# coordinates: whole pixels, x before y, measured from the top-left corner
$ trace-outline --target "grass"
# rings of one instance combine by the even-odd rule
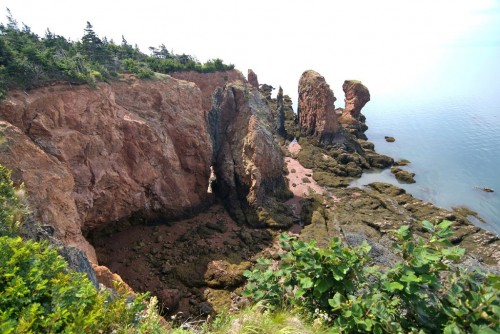
[[[281,310],[271,311],[262,303],[258,303],[241,310],[236,314],[231,314],[228,312],[223,312],[211,321],[201,324],[191,323],[184,323],[179,327],[171,330],[169,334],[293,334],[297,333],[308,334],[316,334],[323,333],[322,328],[316,328],[304,322],[297,314],[294,310]]]

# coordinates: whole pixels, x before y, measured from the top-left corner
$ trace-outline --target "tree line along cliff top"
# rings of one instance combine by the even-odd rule
[[[163,44],[158,47],[149,47],[150,56],[139,50],[138,45],[132,46],[122,35],[122,42],[118,44],[104,37],[100,38],[89,21],[85,27],[83,37],[77,41],[72,41],[47,29],[44,37],[40,37],[31,31],[30,27],[23,23],[21,28],[8,9],[7,24],[0,23],[0,99],[4,97],[8,88],[21,88],[25,90],[55,81],[66,81],[77,84],[85,83],[93,85],[98,81],[112,80],[124,73],[130,73],[144,79],[154,77],[154,72],[167,73],[192,70],[203,73],[222,71],[233,69],[234,65],[225,63],[218,58],[201,63],[194,56],[183,54],[175,54]]]

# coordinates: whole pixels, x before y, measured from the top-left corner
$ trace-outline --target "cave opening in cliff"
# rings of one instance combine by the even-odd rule
[[[233,292],[241,290],[244,281],[243,272],[250,267],[252,261],[264,250],[269,252],[276,232],[271,230],[238,225],[229,215],[221,203],[216,203],[195,217],[178,221],[163,220],[158,218],[153,221],[134,218],[111,225],[103,229],[90,231],[86,237],[95,248],[99,263],[109,268],[112,272],[118,274],[135,292],[148,292],[158,297],[163,315],[182,314],[183,318],[203,317],[222,309],[231,307]]]

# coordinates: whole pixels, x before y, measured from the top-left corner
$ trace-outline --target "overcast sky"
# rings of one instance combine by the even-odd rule
[[[258,74],[260,82],[283,86],[285,92],[295,97],[299,78],[303,70],[314,69],[324,75],[338,97],[342,95],[340,88],[344,79],[357,79],[362,81],[373,91],[401,89],[408,82],[418,80],[432,72],[446,60],[440,50],[445,48],[487,44],[500,45],[500,0],[392,0],[340,1],[332,0],[284,1],[261,0],[239,1],[233,0],[119,1],[91,0],[79,1],[57,0],[2,0],[4,16],[0,19],[5,22],[6,8],[10,9],[16,20],[29,26],[33,31],[42,36],[48,27],[53,32],[75,40],[80,39],[87,21],[91,22],[97,34],[119,43],[123,34],[130,44],[136,44],[146,53],[149,46],[165,45],[176,53],[192,54],[202,61],[212,58],[221,58],[227,63],[232,63],[246,75],[248,67]]]

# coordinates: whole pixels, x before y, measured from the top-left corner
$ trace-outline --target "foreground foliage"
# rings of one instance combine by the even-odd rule
[[[184,54],[179,55],[168,51],[164,44],[159,47],[150,47],[151,54],[147,55],[140,51],[137,46],[132,47],[123,36],[121,43],[117,44],[112,40],[108,41],[106,37],[100,38],[94,30],[92,25],[88,21],[83,36],[80,41],[71,41],[60,35],[54,33],[47,29],[45,36],[41,38],[31,31],[30,27],[24,24],[21,28],[8,9],[7,24],[0,24],[0,99],[5,96],[7,89],[16,87],[26,90],[52,81],[63,80],[75,83],[87,83],[93,85],[98,81],[113,79],[121,73],[131,73],[140,78],[152,78],[155,72],[164,73],[192,70],[200,72],[213,72],[233,69],[235,65],[225,65],[221,59],[210,60],[205,63],[200,63],[195,57]]]
[[[156,308],[156,300],[152,298],[148,304],[146,295],[131,296],[117,286],[114,291],[98,291],[83,273],[71,271],[64,259],[46,242],[26,241],[16,235],[26,210],[17,195],[18,191],[14,188],[9,171],[0,165],[0,333],[111,333],[165,333],[166,329],[160,325],[160,320]]]
[[[403,260],[390,268],[383,268],[368,265],[370,246],[366,243],[354,248],[344,247],[339,239],[333,239],[327,249],[318,248],[313,241],[308,243],[294,240],[285,234],[281,236],[282,247],[287,251],[278,265],[268,260],[259,259],[257,268],[245,273],[248,280],[244,295],[278,308],[293,306],[300,309],[311,319],[326,325],[329,333],[359,333],[363,332],[386,333],[498,333],[500,329],[500,280],[498,276],[468,271],[453,263],[464,255],[464,249],[451,246],[447,238],[451,236],[450,222],[446,221],[436,224],[424,221],[422,227],[430,235],[427,239],[414,235],[406,225],[394,232],[394,247]]]

